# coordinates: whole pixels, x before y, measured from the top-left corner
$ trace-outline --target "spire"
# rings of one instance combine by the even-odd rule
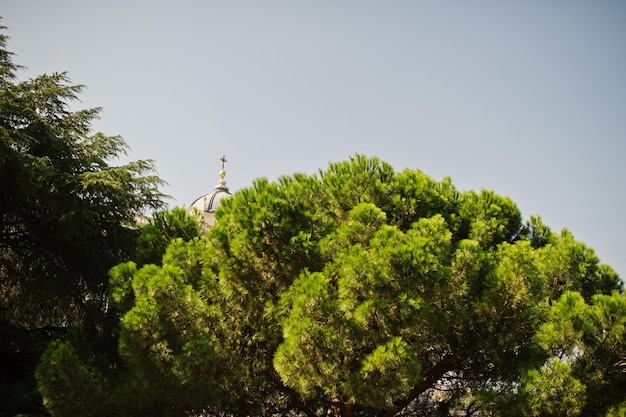
[[[228,161],[225,159],[225,155],[223,155],[220,159],[221,163],[222,161],[221,170],[219,174],[219,175],[222,179],[226,176],[225,165],[225,163]]]
[[[210,227],[215,223],[214,212],[220,207],[222,198],[227,198],[231,196],[229,189],[226,184],[225,178],[226,174],[225,167],[226,159],[224,155],[219,159],[221,162],[221,170],[219,173],[219,178],[213,191],[198,198],[190,205],[189,211],[198,210],[202,213],[205,224]]]
[[[221,166],[221,170],[219,174],[220,179],[218,180],[217,185],[214,190],[222,190],[227,192],[229,191],[224,178],[225,178],[226,174],[225,168],[225,164],[227,161],[225,157],[225,155],[223,155],[220,159],[221,163],[222,162]]]

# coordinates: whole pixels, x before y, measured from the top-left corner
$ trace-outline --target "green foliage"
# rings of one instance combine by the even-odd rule
[[[622,387],[626,384],[626,295],[614,291],[611,295],[595,294],[588,304],[579,293],[567,292],[550,309],[548,319],[540,328],[535,338],[538,345],[553,358],[559,358],[569,363],[572,369],[572,373],[586,388],[588,399],[582,408],[584,413],[605,411],[610,407],[615,407],[625,400]]]
[[[385,344],[377,346],[372,353],[364,357],[360,371],[361,375],[362,392],[359,399],[362,404],[374,408],[384,407],[392,408],[395,400],[402,397],[407,392],[420,380],[421,373],[420,364],[417,358],[417,352],[407,343],[399,337],[395,337]]]
[[[204,237],[172,240],[159,264],[121,264],[111,271],[111,292],[114,305],[121,313],[119,354],[133,387],[133,394],[153,415],[176,416],[206,412],[240,415],[283,415],[296,412],[308,415],[394,415],[402,411],[418,416],[471,414],[476,415],[603,415],[618,408],[625,396],[613,387],[623,385],[623,375],[614,365],[623,354],[623,320],[621,284],[614,272],[568,232],[554,234],[536,217],[525,225],[513,201],[489,191],[459,193],[448,178],[439,183],[419,171],[408,170],[398,173],[379,159],[358,155],[311,176],[298,174],[271,182],[261,179],[222,202],[215,225]],[[123,395],[111,394],[119,404],[128,404]]]
[[[155,264],[148,264],[140,268],[133,261],[119,264],[110,270],[111,312],[118,313],[125,323],[119,339],[119,357],[103,357],[99,348],[74,337],[63,343],[52,344],[41,360],[38,370],[39,386],[49,411],[57,415],[90,415],[97,416],[145,414],[168,416],[181,414],[179,403],[194,404],[194,398],[205,398],[212,387],[209,382],[215,380],[215,372],[208,371],[213,363],[205,360],[213,357],[207,349],[214,345],[210,329],[203,325],[205,308],[187,283],[197,282],[199,270],[196,255],[202,245],[197,238],[204,233],[196,217],[188,214],[182,209],[156,212],[153,220],[141,230],[138,240],[138,255],[166,261],[169,270],[163,273]],[[142,322],[148,322],[152,329],[167,338],[176,333],[171,328],[185,326],[183,333],[192,333],[196,339],[187,344],[184,336],[173,343],[182,356],[176,361],[171,360],[172,347],[158,336],[146,338],[140,327]],[[204,378],[189,377],[199,364],[205,369]],[[82,402],[72,401],[73,396],[87,399],[87,403],[98,404],[85,410]],[[166,306],[163,300],[175,302],[162,312]],[[185,302],[172,301],[181,297]],[[73,368],[77,371],[67,372],[67,368]],[[81,380],[80,386],[70,388]],[[80,351],[81,355],[67,354]]]
[[[142,399],[157,391],[173,416],[200,409],[250,415],[280,414],[296,410],[311,416],[327,412],[333,414],[392,415],[404,409],[420,416],[465,411],[497,414],[510,409],[526,415],[577,414],[596,407],[605,412],[624,395],[607,394],[600,375],[606,375],[606,366],[600,370],[579,359],[601,353],[599,348],[580,350],[581,343],[607,331],[609,325],[575,323],[601,323],[600,318],[579,320],[576,311],[590,299],[616,310],[615,317],[626,316],[603,297],[624,297],[610,291],[622,288],[616,275],[583,244],[575,241],[568,231],[556,236],[535,216],[525,226],[514,202],[491,191],[458,193],[448,178],[438,183],[419,171],[406,170],[398,174],[377,159],[358,155],[346,162],[334,163],[314,177],[298,174],[272,183],[262,179],[223,202],[216,225],[202,239],[172,241],[160,266],[123,264],[112,270],[112,296],[123,314],[120,354],[137,376],[136,395]],[[617,372],[611,378],[622,383]],[[617,363],[620,349],[611,360]]]
[[[585,402],[585,386],[573,376],[569,365],[557,359],[553,359],[538,370],[531,370],[522,380],[521,394],[528,399],[528,409],[524,411],[524,415],[541,416],[579,416]]]
[[[575,241],[572,233],[567,230],[563,230],[560,235],[553,237],[549,243],[539,249],[542,260],[539,265],[542,274],[547,281],[548,286],[553,289],[551,299],[557,299],[562,292],[569,291],[578,291],[588,301],[598,292],[609,294],[613,289],[621,288],[621,281],[615,272],[607,266],[601,264],[593,249],[587,247],[584,243]]]
[[[37,372],[38,379],[46,381],[41,390],[44,398],[44,404],[52,415],[77,415],[88,416],[105,415],[109,408],[107,402],[110,401],[105,394],[107,387],[103,377],[96,368],[83,362],[72,345],[68,342],[54,342],[48,346],[42,357],[43,365],[38,367]]]
[[[499,196],[488,190],[484,190],[479,194],[472,192],[462,194],[459,199],[459,214],[462,222],[461,232],[469,238],[476,241],[483,247],[488,248],[503,242],[511,242],[517,237],[521,227],[521,213],[513,201],[507,197]]]
[[[198,216],[188,214],[186,210],[182,208],[174,208],[174,209],[155,212],[147,225],[141,228],[141,232],[137,240],[137,246],[136,261],[140,266],[148,263],[161,264],[161,259],[172,239],[177,238],[187,241],[199,236],[204,232],[200,222]]]
[[[54,339],[67,337],[69,329],[78,328],[97,339],[103,335],[115,335],[118,317],[108,312],[108,271],[112,266],[133,256],[137,234],[136,217],[145,210],[161,207],[164,196],[157,188],[163,183],[154,173],[153,161],[137,161],[117,166],[111,162],[127,153],[127,145],[121,137],[91,132],[91,123],[98,115],[99,109],[72,110],[84,87],[72,84],[65,73],[42,75],[26,81],[17,81],[18,66],[12,63],[12,54],[6,50],[7,37],[0,33],[0,348],[4,356],[0,372],[0,403],[13,405],[5,410],[7,414],[42,413],[42,405],[27,391],[35,389],[34,368],[47,343]],[[16,398],[28,399],[16,405]]]
[[[608,412],[607,411],[606,417],[622,417],[626,416],[626,401],[625,401],[620,404],[616,406],[611,407]]]

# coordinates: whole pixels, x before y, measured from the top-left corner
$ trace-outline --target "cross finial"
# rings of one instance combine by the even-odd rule
[[[224,167],[224,166],[227,161],[225,158],[225,155],[223,155],[220,159],[220,160],[222,163],[222,167],[220,173],[220,177],[223,179],[225,177],[226,173]]]

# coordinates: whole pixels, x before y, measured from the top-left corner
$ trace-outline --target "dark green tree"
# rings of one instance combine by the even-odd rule
[[[134,366],[131,360],[121,361],[117,358],[105,357],[91,345],[78,338],[53,342],[45,352],[37,369],[39,385],[47,407],[55,415],[108,416],[149,415],[174,415],[179,403],[185,404],[192,397],[205,398],[205,396],[187,392],[185,398],[176,398],[166,394],[175,386],[163,386],[153,382],[154,375]],[[201,224],[197,215],[187,213],[184,209],[175,208],[170,211],[158,211],[148,225],[142,228],[138,241],[138,256],[153,259],[160,265],[162,257],[166,263],[171,264],[171,259],[186,259],[185,253],[200,243],[198,237],[204,234],[206,230]],[[133,261],[117,265],[110,272],[113,298],[116,302],[111,311],[116,313],[128,311],[134,304],[145,301],[135,299],[132,287],[139,282],[131,280],[139,270]],[[155,292],[152,302],[162,303],[159,308],[179,311],[179,323],[192,318],[194,308],[204,309],[187,289],[183,289],[192,299],[176,300],[167,307],[167,298],[160,299]],[[199,273],[198,263],[192,260],[190,264],[182,264],[178,266],[190,272],[190,276]],[[149,264],[140,269],[144,274],[160,269],[154,264]],[[169,294],[182,288],[169,286],[165,290]],[[163,247],[165,241],[169,242],[169,248]],[[200,327],[197,331],[199,336],[204,327]],[[192,311],[185,311],[187,305]],[[121,347],[125,353],[127,348]],[[196,353],[201,356],[202,351]]]
[[[611,380],[621,384],[619,370],[609,366],[622,355],[618,335],[611,338],[618,350],[598,363],[591,360],[610,346],[595,339],[606,329],[617,335],[622,328],[599,322],[575,333],[576,343],[568,346],[558,336],[565,330],[546,328],[555,321],[555,309],[574,293],[583,304],[597,306],[600,300],[611,300],[615,323],[623,323],[621,283],[617,275],[566,230],[556,235],[535,216],[525,225],[514,202],[491,191],[460,192],[446,179],[439,182],[416,170],[394,171],[389,164],[359,154],[345,162],[334,163],[317,175],[297,174],[271,182],[261,179],[223,202],[214,227],[202,238],[171,243],[160,265],[121,264],[112,271],[113,302],[122,313],[119,354],[136,379],[129,398],[140,398],[148,415],[177,416],[206,413],[262,416],[296,412],[310,416],[394,416],[401,412],[417,416],[470,415],[553,414],[569,406],[569,415],[618,413],[625,396],[604,384],[600,375],[612,369]],[[97,380],[95,366],[82,368],[85,380],[83,385],[73,375],[59,376],[56,385],[79,388]],[[45,398],[59,416],[83,414],[62,396],[50,394]],[[574,363],[575,352],[570,346],[579,346],[590,359]],[[104,392],[101,402],[124,403],[123,393],[114,401]],[[555,349],[568,354],[555,357]],[[546,387],[539,396],[536,386]],[[564,387],[569,396],[559,397]]]
[[[109,315],[108,271],[111,267],[134,256],[138,216],[147,210],[161,207],[165,196],[158,190],[162,182],[155,174],[153,161],[145,160],[115,166],[116,159],[126,153],[128,147],[121,137],[92,132],[91,125],[101,109],[72,110],[84,86],[72,85],[66,73],[43,75],[24,81],[18,81],[18,68],[7,48],[7,35],[0,34],[0,401],[0,415],[42,412],[41,402],[36,393],[34,370],[43,349],[50,340],[67,338],[71,331],[92,343],[105,345],[118,330],[117,315]]]

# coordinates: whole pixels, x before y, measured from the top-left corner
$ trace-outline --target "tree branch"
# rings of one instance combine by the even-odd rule
[[[34,328],[31,329],[17,326],[5,321],[0,321],[0,327],[4,327],[6,329],[10,329],[14,331],[26,334],[45,333],[56,333],[60,335],[66,335],[68,331],[67,327],[51,326],[46,326]]]
[[[429,369],[420,382],[415,385],[407,395],[403,398],[395,401],[392,409],[384,410],[377,414],[377,417],[394,417],[399,413],[420,395],[428,389],[448,371],[449,363],[444,359]]]

